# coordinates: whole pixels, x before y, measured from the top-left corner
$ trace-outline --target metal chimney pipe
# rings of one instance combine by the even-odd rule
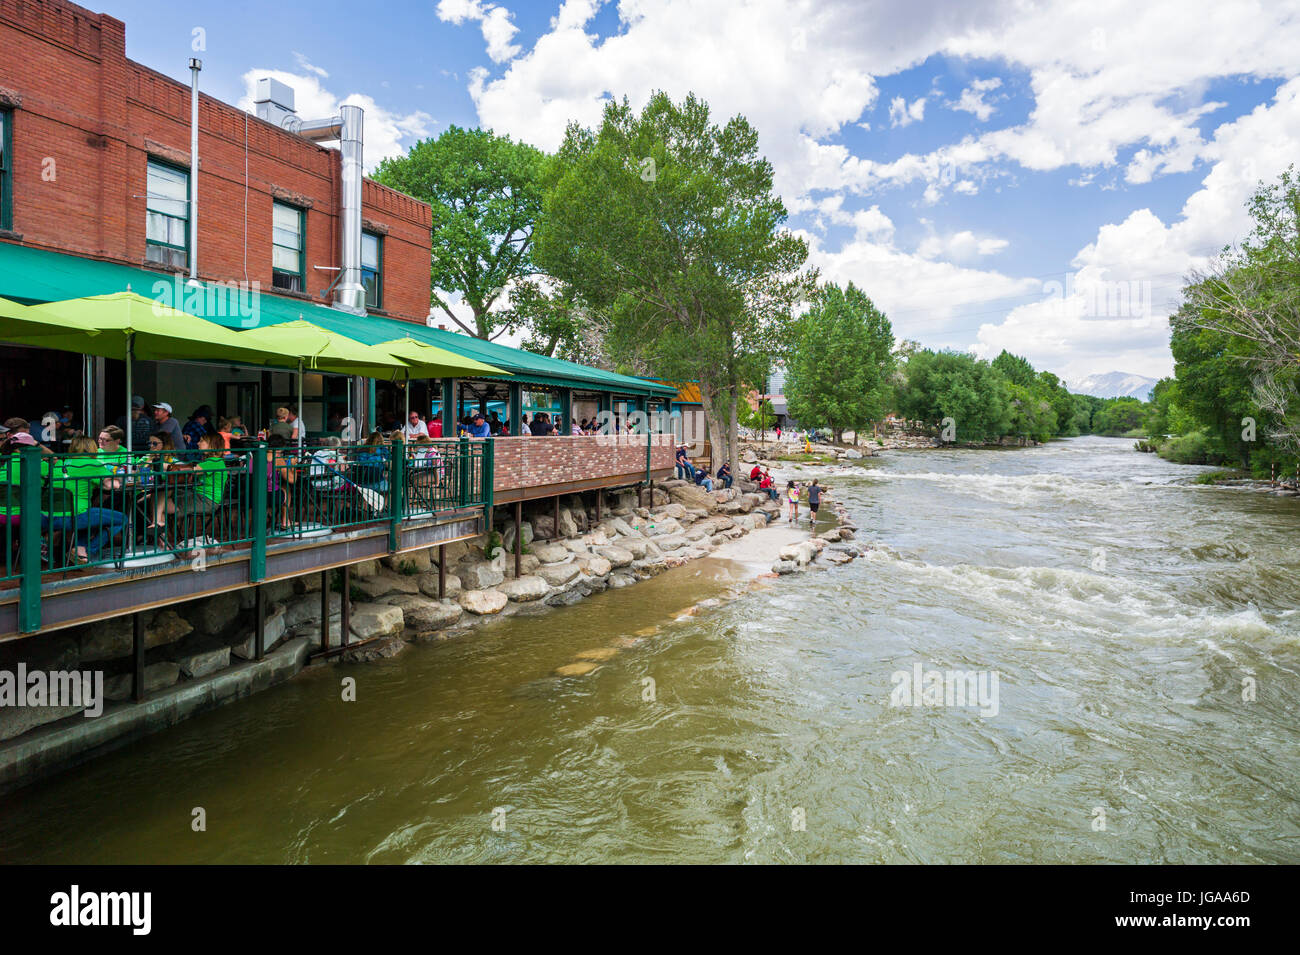
[[[189,66],[192,74],[191,119],[191,146],[189,187],[189,279],[197,282],[198,216],[199,136],[198,132],[199,98],[198,82],[202,64],[201,59],[189,58]]]
[[[334,307],[365,315],[365,290],[361,280],[361,238],[364,111],[358,106],[342,105],[339,116],[326,119],[302,121],[294,117],[286,117],[283,123],[284,128],[314,142],[338,140],[341,148],[340,275],[334,289]]]
[[[342,119],[341,148],[341,276],[335,291],[335,306],[365,315],[365,290],[361,280],[361,256],[364,111],[358,106],[343,105],[340,110]]]

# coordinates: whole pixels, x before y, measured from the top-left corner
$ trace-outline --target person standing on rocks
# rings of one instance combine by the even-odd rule
[[[810,512],[809,519],[811,525],[815,525],[821,500],[821,496],[823,489],[819,484],[819,479],[814,479],[808,489],[809,507]]]

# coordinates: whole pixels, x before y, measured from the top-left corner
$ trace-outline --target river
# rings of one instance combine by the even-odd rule
[[[63,774],[0,798],[0,861],[9,862],[1047,862],[1300,862],[1300,603],[1300,501],[1190,484],[1198,470],[1134,452],[1130,441],[1082,437],[1031,449],[896,452],[865,461],[865,470],[826,477],[876,549],[852,564],[748,584],[754,569],[710,558],[553,614],[505,619],[457,640],[414,646],[395,659],[361,666],[316,668],[285,685],[202,716]],[[898,706],[898,679],[921,669],[972,672],[997,691],[996,706]],[[595,672],[578,678],[553,675],[585,650],[611,651]],[[710,596],[724,601],[689,617],[681,611]],[[356,702],[342,701],[342,677],[356,678]],[[204,810],[207,831],[193,831],[194,809]]]

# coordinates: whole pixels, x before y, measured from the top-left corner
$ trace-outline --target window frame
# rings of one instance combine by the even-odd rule
[[[146,263],[152,265],[160,265],[170,268],[188,269],[191,259],[190,239],[191,223],[191,211],[189,207],[190,181],[191,170],[149,154],[146,158],[146,183],[145,188],[146,210]],[[163,199],[168,202],[182,201],[185,209],[184,222],[184,244],[180,246],[150,238],[148,233],[150,213],[156,213],[172,219],[182,218],[160,210],[152,209],[149,204],[153,197],[149,191],[149,169],[152,165],[183,175],[185,179],[185,200]],[[184,252],[185,262],[178,266],[170,262],[161,263],[149,260],[147,251],[148,246]]]
[[[306,208],[274,198],[272,214],[272,286],[274,290],[306,293],[305,267],[306,247]],[[286,249],[290,248],[275,241],[275,212],[277,206],[296,212],[298,216],[298,247],[297,251],[299,268],[296,273],[275,266],[275,248]],[[275,284],[276,275],[296,276],[298,280],[298,289],[286,288]]]
[[[13,227],[13,174],[12,133],[14,109],[0,107],[0,229],[11,231]]]
[[[362,252],[360,268],[361,276],[361,284],[365,289],[367,272],[375,275],[375,297],[376,301],[372,304],[369,300],[369,290],[367,289],[365,305],[368,309],[383,310],[383,285],[384,235],[367,230],[362,230]],[[376,241],[376,267],[372,269],[364,265],[364,253],[365,239],[368,235]]]

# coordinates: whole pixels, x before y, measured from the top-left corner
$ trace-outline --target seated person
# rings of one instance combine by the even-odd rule
[[[728,489],[732,487],[733,483],[733,479],[731,469],[728,462],[724,462],[718,469],[715,476],[722,482],[723,487]]]
[[[687,445],[681,443],[678,447],[675,453],[675,458],[676,472],[678,477],[685,480],[694,480],[694,467],[690,464],[687,452]]]
[[[221,503],[224,496],[228,473],[224,458],[224,441],[219,434],[202,434],[198,440],[201,458],[192,464],[176,463],[171,466],[172,471],[194,471],[199,472],[192,481],[172,488],[157,495],[153,522],[147,529],[156,530],[161,534],[166,528],[168,514],[179,514],[184,525],[183,532],[193,533],[195,529],[190,522],[191,516],[212,514]]]
[[[760,465],[756,463],[752,469],[749,476],[751,481],[759,481],[762,474],[762,469]]]
[[[70,440],[69,455],[56,466],[50,480],[52,487],[60,487],[71,493],[73,511],[69,513],[60,506],[56,511],[52,505],[50,513],[42,517],[42,524],[52,529],[76,530],[78,546],[75,559],[76,563],[86,563],[98,557],[101,550],[126,525],[126,516],[119,511],[91,505],[92,495],[105,479],[112,479],[113,473],[99,458],[96,442],[87,436],[81,435]]]
[[[714,492],[714,485],[713,481],[704,469],[694,468],[693,479],[695,484],[705,487],[708,492]]]

